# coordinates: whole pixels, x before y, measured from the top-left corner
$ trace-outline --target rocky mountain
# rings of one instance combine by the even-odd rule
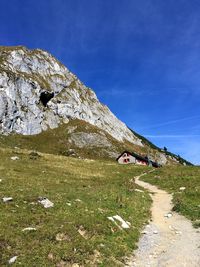
[[[163,164],[172,161],[177,161],[150,145],[132,131],[111,112],[108,107],[100,103],[96,95],[91,89],[87,87],[73,74],[62,64],[51,55],[45,51],[38,49],[34,50],[30,50],[22,46],[16,47],[0,47],[0,133],[2,134],[1,141],[6,140],[5,136],[14,135],[16,140],[20,138],[26,139],[26,136],[32,136],[35,143],[46,130],[50,141],[50,135],[57,136],[60,127],[63,129],[62,140],[55,139],[54,142],[61,143],[64,149],[63,153],[69,153],[78,149],[82,156],[81,150],[91,148],[92,153],[96,154],[96,151],[101,151],[100,155],[108,156],[113,158],[122,151],[122,149],[128,148],[143,153],[148,153],[155,160]]]

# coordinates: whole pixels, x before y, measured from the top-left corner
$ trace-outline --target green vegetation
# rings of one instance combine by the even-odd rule
[[[83,160],[49,154],[39,154],[25,150],[17,149],[1,148],[0,179],[0,219],[0,266],[6,266],[9,259],[14,256],[18,256],[15,266],[55,266],[63,261],[66,265],[76,263],[86,266],[121,266],[125,259],[124,258],[136,248],[136,242],[139,237],[139,232],[150,216],[149,211],[151,200],[146,192],[142,193],[134,191],[137,187],[131,179],[135,176],[142,173],[146,168],[132,165],[123,166],[107,161]],[[106,217],[119,214],[123,219],[131,223],[130,229],[121,230]],[[55,204],[53,208],[45,209],[38,201],[38,197],[46,197]],[[3,203],[2,197],[12,197],[14,201]],[[23,232],[22,230],[28,227],[34,227],[38,230]],[[11,156],[18,156],[20,160],[11,160]]]
[[[161,188],[166,190],[171,193],[173,193],[174,210],[181,213],[185,216],[193,221],[194,226],[200,226],[200,167],[189,166],[169,167],[170,166],[158,169],[152,173],[150,173],[142,178],[143,180],[156,185]],[[185,190],[180,190],[181,187],[185,187]]]
[[[181,164],[183,164],[181,165],[185,164],[189,166],[193,166],[194,165],[190,162],[186,160],[179,155],[177,155],[171,152],[167,151],[166,150],[165,154],[174,158]]]
[[[158,147],[151,142],[143,136],[142,136],[131,129],[129,128],[130,131],[137,137],[141,139],[143,144],[149,147],[154,150],[156,150],[165,154],[166,155],[176,159],[180,164],[185,164],[190,166],[194,165],[192,163],[184,159],[179,155],[177,155],[173,153],[168,151],[166,147],[163,147],[166,149],[162,149]]]
[[[161,151],[161,149],[155,145],[143,136],[142,136],[131,129],[129,128],[130,131],[137,137],[142,140],[142,143],[148,146],[153,149],[155,149],[159,151]]]
[[[53,129],[49,129],[37,135],[26,136],[22,135],[13,134],[6,136],[0,135],[0,142],[1,146],[6,148],[8,147],[12,148],[17,147],[26,149],[31,150],[36,150],[45,153],[47,153],[70,156],[69,150],[71,149],[75,151],[77,157],[79,156],[84,158],[97,159],[108,159],[108,151],[112,149],[119,154],[126,150],[135,151],[141,153],[146,148],[135,145],[128,142],[124,143],[118,141],[104,131],[84,121],[76,119],[77,120],[72,120],[67,124],[62,124],[57,128]],[[84,148],[80,148],[73,143],[69,141],[71,134],[80,132],[91,133],[104,133],[108,141],[112,144],[112,148],[89,146],[85,146]],[[73,127],[73,133],[69,133]]]

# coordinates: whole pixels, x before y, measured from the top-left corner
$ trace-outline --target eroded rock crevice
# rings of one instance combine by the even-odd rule
[[[45,91],[41,93],[40,96],[40,100],[44,107],[46,107],[48,102],[54,97],[54,93],[51,93],[47,91]]]

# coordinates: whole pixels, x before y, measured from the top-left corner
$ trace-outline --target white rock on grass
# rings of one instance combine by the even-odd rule
[[[13,256],[13,257],[9,259],[8,263],[11,264],[15,263],[16,259],[17,261],[18,256]]]
[[[8,202],[13,201],[13,198],[11,197],[3,197],[3,199],[2,199],[4,203]]]
[[[135,189],[134,191],[143,193],[144,191],[139,189]]]
[[[77,202],[82,202],[82,200],[78,199],[74,200]]]
[[[117,215],[109,217],[106,217],[113,222],[121,229],[126,229],[130,228],[130,224],[131,226],[130,222],[124,220],[124,218],[123,220],[121,216]],[[118,224],[119,222],[120,224],[120,225]]]
[[[43,205],[44,208],[50,208],[54,206],[54,203],[49,200],[48,198],[44,197],[40,197],[38,201],[39,203]]]
[[[86,231],[83,226],[80,226],[79,230],[78,228],[78,232],[84,239],[88,239],[88,236]]]
[[[57,234],[56,235],[56,241],[70,241],[70,238],[67,234],[63,233],[59,233]]]
[[[36,231],[37,229],[33,227],[29,227],[25,228],[21,231],[23,232],[32,231]]]
[[[19,157],[17,156],[12,156],[10,159],[14,161],[19,160]]]
[[[187,188],[185,187],[180,187],[179,190],[181,191],[183,191]]]

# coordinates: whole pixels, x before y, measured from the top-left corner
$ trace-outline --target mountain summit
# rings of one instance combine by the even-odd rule
[[[136,137],[126,126],[126,125],[116,118],[110,110],[99,102],[94,92],[81,83],[82,82],[64,66],[48,53],[39,49],[33,50],[29,50],[24,47],[14,47],[6,48],[2,47],[0,50],[0,107],[1,133],[7,133],[15,132],[25,135],[30,135],[37,134],[48,128],[55,128],[62,123],[66,123],[71,119],[78,119],[83,120],[107,132],[116,139],[120,141],[126,140],[134,144],[142,145],[141,140]]]
[[[31,135],[35,135],[39,138],[39,134],[50,129],[55,129],[66,126],[64,131],[68,134],[67,146],[66,149],[71,150],[78,147],[80,151],[85,147],[90,147],[94,150],[95,147],[103,149],[110,157],[115,157],[123,149],[128,148],[132,150],[136,150],[142,153],[147,153],[161,164],[166,164],[169,159],[164,152],[158,150],[146,140],[132,131],[111,112],[108,107],[100,103],[96,95],[91,89],[87,87],[73,74],[62,64],[51,55],[45,51],[39,49],[31,50],[21,46],[15,47],[0,47],[0,131],[2,135],[19,134],[24,136]],[[52,130],[56,136],[56,130]]]

